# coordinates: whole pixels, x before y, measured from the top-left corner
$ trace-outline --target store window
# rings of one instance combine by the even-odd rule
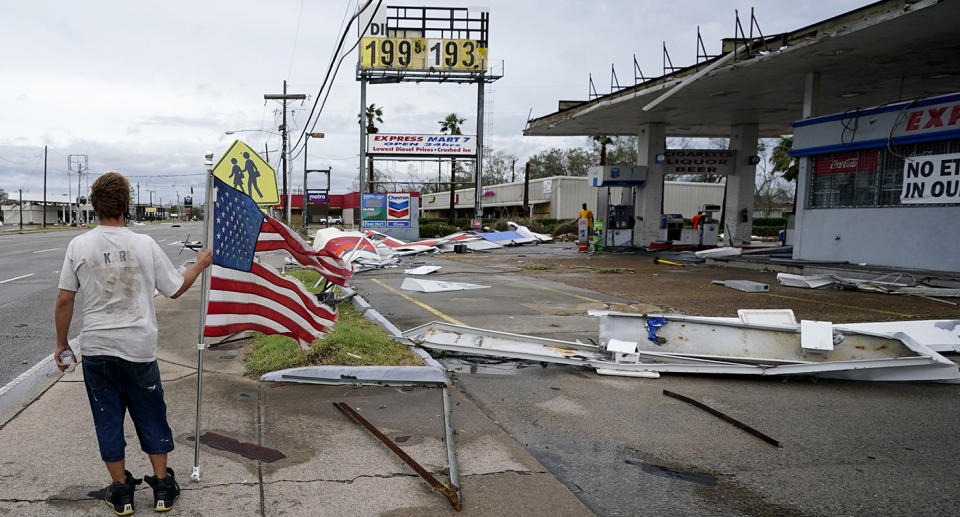
[[[960,152],[960,139],[956,139],[883,148],[827,154],[812,157],[812,170],[807,207],[814,208],[871,207],[900,206],[900,197],[903,184],[904,157],[953,153]]]

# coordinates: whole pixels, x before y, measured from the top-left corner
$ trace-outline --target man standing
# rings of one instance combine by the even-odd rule
[[[582,206],[582,210],[579,212],[578,217],[582,219],[586,219],[588,226],[588,231],[592,230],[593,224],[594,215],[591,210],[587,208],[587,204],[583,202]]]
[[[143,478],[154,490],[154,510],[169,511],[180,492],[173,470],[167,467],[167,454],[174,449],[172,434],[166,419],[166,407],[156,358],[157,342],[157,325],[153,299],[154,290],[175,299],[185,292],[212,261],[210,250],[199,250],[195,264],[180,275],[152,237],[132,232],[123,226],[130,199],[128,179],[113,171],[98,178],[91,187],[90,200],[100,220],[100,226],[73,239],[68,246],[61,272],[55,315],[57,339],[54,357],[61,372],[68,367],[60,359],[63,352],[72,348],[66,341],[78,292],[83,323],[77,342],[82,353],[84,380],[92,413],[101,456],[113,481],[107,488],[105,499],[117,515],[129,515],[135,512],[134,489],[141,481],[125,470],[123,421],[128,410],[135,426],[142,450],[148,455],[155,475]]]

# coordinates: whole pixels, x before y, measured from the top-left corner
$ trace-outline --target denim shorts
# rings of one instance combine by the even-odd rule
[[[96,355],[83,357],[82,364],[85,385],[93,417],[102,460],[108,462],[124,460],[125,443],[123,426],[126,411],[128,411],[135,426],[142,450],[148,454],[161,454],[171,452],[174,448],[171,430],[167,422],[164,398],[157,362],[143,363],[132,362],[113,356]]]

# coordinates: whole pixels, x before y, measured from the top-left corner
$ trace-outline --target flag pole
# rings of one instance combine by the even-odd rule
[[[194,482],[199,482],[200,478],[199,456],[202,394],[202,377],[205,343],[204,334],[210,279],[209,268],[205,268],[202,273],[201,280],[201,305],[197,345],[197,375],[195,432],[194,437],[194,463],[191,478]],[[203,218],[204,231],[201,247],[212,250],[213,246],[210,240],[213,217],[213,153],[207,153],[205,157],[206,180],[205,203]]]

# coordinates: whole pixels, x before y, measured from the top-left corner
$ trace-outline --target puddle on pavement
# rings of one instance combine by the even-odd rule
[[[712,487],[717,485],[717,479],[713,476],[706,474],[690,472],[665,467],[652,464],[637,460],[625,460],[626,463],[631,465],[640,466],[643,472],[661,477],[680,480]]]

